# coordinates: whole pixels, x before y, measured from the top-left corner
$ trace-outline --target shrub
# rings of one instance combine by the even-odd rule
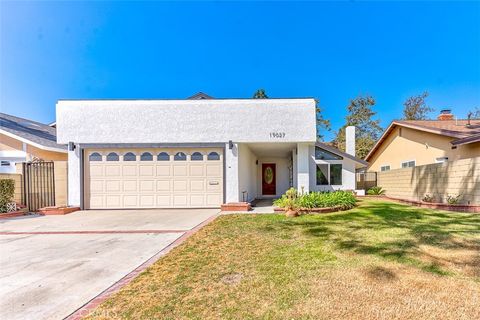
[[[369,195],[383,195],[385,192],[385,190],[381,189],[383,188],[379,186],[375,186],[371,188],[367,191],[368,196]]]
[[[15,183],[13,179],[0,179],[0,212],[7,212],[7,205],[12,202],[13,202],[14,197]]]
[[[292,197],[292,192],[287,191],[287,193],[280,198],[274,201],[274,205],[278,206],[278,207],[287,209],[291,206],[293,201],[295,207],[298,208],[307,209],[331,207],[345,210],[353,208],[357,202],[355,196],[352,192],[348,191],[319,192],[313,192],[302,194],[295,193],[295,197]]]
[[[454,205],[459,203],[461,195],[455,195],[457,196],[451,195],[447,195],[446,199],[448,204]]]

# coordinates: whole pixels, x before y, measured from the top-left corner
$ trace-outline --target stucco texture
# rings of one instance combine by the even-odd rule
[[[447,157],[452,161],[480,156],[480,143],[475,143],[459,146],[453,150],[451,142],[454,138],[413,129],[396,127],[388,136],[370,160],[369,171],[380,171],[381,166],[389,165],[391,170],[401,168],[401,162],[415,160],[417,166],[434,163],[436,162],[436,158]]]

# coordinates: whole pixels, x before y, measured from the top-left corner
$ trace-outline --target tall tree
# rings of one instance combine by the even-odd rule
[[[426,91],[422,93],[422,94],[410,97],[404,102],[403,119],[406,120],[426,120],[428,117],[428,113],[434,111],[434,109],[427,105],[425,100],[428,96],[430,94]]]
[[[480,108],[478,107],[475,108],[475,109],[468,112],[468,118],[471,119],[480,119]]]
[[[254,93],[253,98],[256,99],[268,99],[268,97],[264,89],[259,89]]]
[[[324,136],[321,132],[323,131],[321,130],[330,131],[331,129],[331,125],[330,120],[325,119],[322,114],[322,110],[318,99],[315,100],[316,104],[316,123],[317,137],[317,141],[323,141]]]
[[[364,158],[372,148],[383,132],[378,119],[374,120],[373,118],[377,113],[372,109],[376,102],[372,96],[359,96],[354,99],[352,99],[347,107],[348,113],[346,117],[346,123],[343,127],[339,129],[333,142],[336,147],[342,150],[345,150],[345,128],[348,126],[356,126],[356,157]]]

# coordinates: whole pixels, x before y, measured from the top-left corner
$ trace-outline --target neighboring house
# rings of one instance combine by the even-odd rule
[[[368,171],[386,171],[396,169],[469,158],[480,157],[480,120],[456,120],[450,110],[443,110],[436,120],[396,120],[391,123],[374,147],[364,159],[369,162]]]
[[[2,113],[0,113],[0,173],[13,173],[17,172],[15,164],[36,159],[47,160],[67,160],[67,147],[56,143],[56,128],[34,121]]]
[[[59,144],[69,144],[68,161],[69,205],[79,205],[84,209],[133,208],[218,207],[223,203],[278,197],[292,186],[306,192],[314,190],[355,189],[355,170],[366,166],[366,162],[354,157],[354,131],[350,130],[348,154],[322,143],[316,143],[315,99],[215,99],[202,93],[185,100],[62,100],[57,103],[57,136]]]

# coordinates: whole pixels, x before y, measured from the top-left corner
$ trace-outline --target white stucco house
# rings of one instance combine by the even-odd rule
[[[190,99],[180,100],[62,100],[57,102],[56,111],[57,143],[69,145],[68,158],[68,205],[80,205],[83,209],[219,207],[223,203],[278,197],[292,186],[306,192],[313,190],[355,189],[355,170],[366,166],[365,162],[354,156],[354,130],[348,130],[347,153],[316,141],[315,100],[310,98],[302,99],[213,99],[207,95],[199,94]]]

